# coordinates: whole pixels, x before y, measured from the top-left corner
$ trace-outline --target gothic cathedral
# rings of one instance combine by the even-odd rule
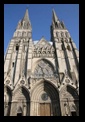
[[[52,23],[50,27],[51,37],[51,41],[47,41],[43,36],[39,41],[33,41],[32,38],[32,28],[31,23],[29,17],[28,10],[26,10],[26,12],[23,18],[19,21],[18,25],[10,42],[4,59],[4,116],[79,116],[79,52],[68,31],[65,26],[64,22],[59,20],[53,8],[52,13]]]

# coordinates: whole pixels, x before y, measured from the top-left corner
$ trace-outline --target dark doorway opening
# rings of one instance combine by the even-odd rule
[[[22,113],[17,113],[17,116],[22,116]]]
[[[71,114],[73,116],[77,116],[76,112],[74,111],[72,111]]]

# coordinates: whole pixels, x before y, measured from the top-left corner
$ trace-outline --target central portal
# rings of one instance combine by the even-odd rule
[[[31,101],[32,99],[31,106],[31,116],[59,116],[61,115],[60,106],[59,95],[57,90],[50,82],[46,81],[41,81],[38,85],[37,83],[37,87],[36,85],[33,91],[32,90],[32,94]]]
[[[40,116],[51,116],[51,110],[50,103],[41,103],[40,106]]]

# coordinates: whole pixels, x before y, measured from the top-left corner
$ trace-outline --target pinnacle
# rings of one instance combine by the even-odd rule
[[[23,19],[23,20],[28,21],[29,19],[28,10],[27,8]]]
[[[58,21],[58,18],[56,14],[54,9],[52,10],[53,14],[53,19],[54,21]]]

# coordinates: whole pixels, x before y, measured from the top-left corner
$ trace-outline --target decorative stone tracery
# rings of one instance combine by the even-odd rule
[[[49,103],[51,107],[51,111],[50,112],[51,116],[60,116],[61,114],[60,109],[59,94],[57,90],[58,89],[54,89],[56,88],[48,82],[46,81],[41,81],[38,85],[37,83],[37,87],[36,85],[33,90],[31,92],[31,102],[32,100],[31,105],[31,115],[34,116],[42,116],[40,113],[41,109],[40,111],[40,106],[43,102],[45,105]]]
[[[40,78],[41,77],[54,77],[54,73],[53,68],[49,63],[44,60],[41,60],[36,67],[34,71],[34,72],[33,76],[36,77]]]
[[[55,52],[54,47],[44,40],[41,40],[41,42],[35,45],[34,48],[33,57],[46,57],[44,56],[49,57],[53,57],[54,55],[54,50]]]

